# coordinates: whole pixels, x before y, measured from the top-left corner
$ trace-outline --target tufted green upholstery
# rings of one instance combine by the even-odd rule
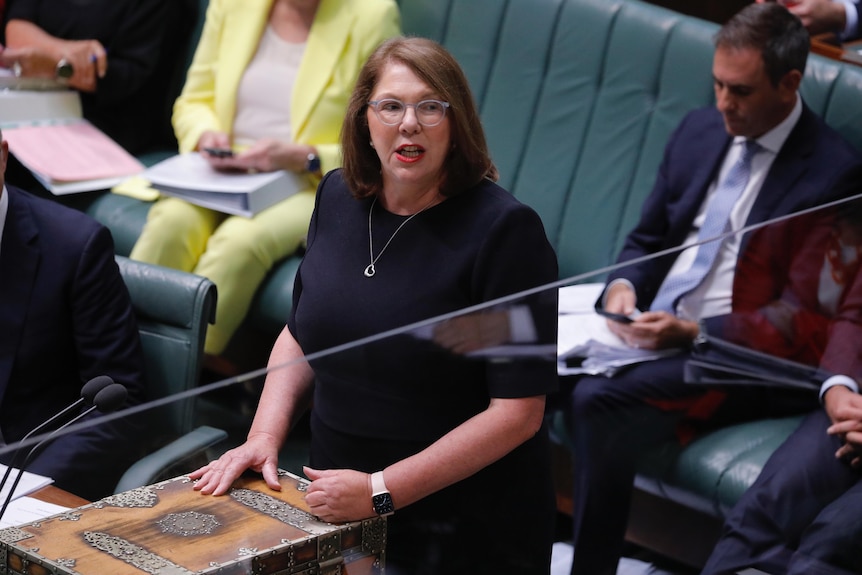
[[[203,347],[207,326],[214,321],[216,286],[206,278],[117,256],[117,261],[124,281],[129,291],[138,324],[145,360],[145,374],[148,388],[147,401],[155,401],[190,390],[197,385],[202,365]],[[147,427],[147,455],[127,470],[117,485],[115,493],[150,484],[164,478],[159,475],[227,437],[226,431],[204,426],[194,429],[194,397],[175,401],[141,412]]]
[[[427,36],[442,42],[457,57],[471,81],[503,186],[539,212],[558,255],[563,278],[611,265],[651,188],[667,137],[688,110],[713,104],[711,68],[713,35],[718,25],[634,0],[401,0],[403,27],[407,34]],[[638,484],[642,489],[718,518],[752,481],[773,448],[794,428],[796,418],[771,422],[755,422],[722,430],[700,438],[684,450],[668,446],[644,457]],[[807,104],[862,150],[862,70],[812,55],[801,90]],[[294,256],[276,267],[260,289],[244,329],[256,331],[273,340],[290,313],[293,275],[300,260]],[[131,199],[114,197],[91,212],[114,230],[119,252],[130,249],[142,225],[140,206],[127,207]]]

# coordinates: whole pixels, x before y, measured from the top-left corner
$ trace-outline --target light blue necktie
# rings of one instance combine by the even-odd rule
[[[698,242],[717,237],[728,230],[730,214],[748,183],[750,175],[752,158],[762,148],[755,140],[746,140],[744,148],[739,157],[717,189],[709,203],[704,220],[697,237]],[[666,280],[660,288],[651,306],[651,310],[675,313],[676,304],[681,297],[696,288],[704,279],[713,265],[723,241],[709,241],[698,246],[695,258],[689,269]]]

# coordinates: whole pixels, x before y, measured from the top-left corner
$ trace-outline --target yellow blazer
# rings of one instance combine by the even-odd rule
[[[318,151],[324,173],[341,165],[340,132],[349,98],[360,70],[367,58],[381,41],[400,34],[400,16],[395,0],[322,0],[309,33],[305,52],[299,68],[291,101],[291,126],[295,142],[314,146]],[[181,153],[194,150],[202,133],[208,129],[231,133],[236,110],[237,89],[242,75],[255,54],[268,21],[273,0],[210,0],[202,33],[182,92],[174,106],[172,121]]]

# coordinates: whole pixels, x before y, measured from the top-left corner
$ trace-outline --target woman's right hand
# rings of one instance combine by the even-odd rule
[[[250,436],[245,443],[224,453],[220,458],[193,472],[188,475],[192,480],[197,480],[194,489],[208,495],[221,495],[227,492],[235,481],[248,469],[261,473],[268,486],[275,490],[280,490],[281,486],[278,480],[278,456],[279,444],[271,435],[260,433]]]
[[[65,41],[63,51],[65,58],[73,65],[73,74],[69,81],[69,86],[84,92],[96,92],[98,80],[105,77],[108,67],[106,50],[98,40],[91,39],[89,40],[73,40]]]
[[[197,150],[208,162],[214,169],[225,169],[225,159],[206,152],[207,149],[228,150],[232,149],[229,135],[223,132],[211,130],[208,130],[202,133],[198,141]]]

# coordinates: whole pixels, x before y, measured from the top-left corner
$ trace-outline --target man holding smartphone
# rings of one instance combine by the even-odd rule
[[[712,70],[717,106],[689,113],[670,138],[652,191],[643,206],[640,221],[627,238],[617,262],[634,262],[614,272],[597,305],[601,310],[630,318],[638,308],[643,312],[630,322],[608,320],[609,328],[629,346],[650,349],[680,348],[681,353],[628,367],[611,377],[589,376],[561,381],[561,389],[570,389],[563,401],[574,448],[573,575],[614,575],[622,552],[637,458],[649,448],[675,438],[683,442],[690,438],[691,423],[721,425],[744,419],[807,411],[817,407],[817,397],[785,398],[765,406],[747,397],[725,395],[684,383],[684,365],[702,319],[728,313],[741,238],[730,231],[855,193],[862,181],[862,159],[854,149],[804,105],[798,93],[811,41],[800,20],[776,3],[757,3],[746,6],[717,32]]]

